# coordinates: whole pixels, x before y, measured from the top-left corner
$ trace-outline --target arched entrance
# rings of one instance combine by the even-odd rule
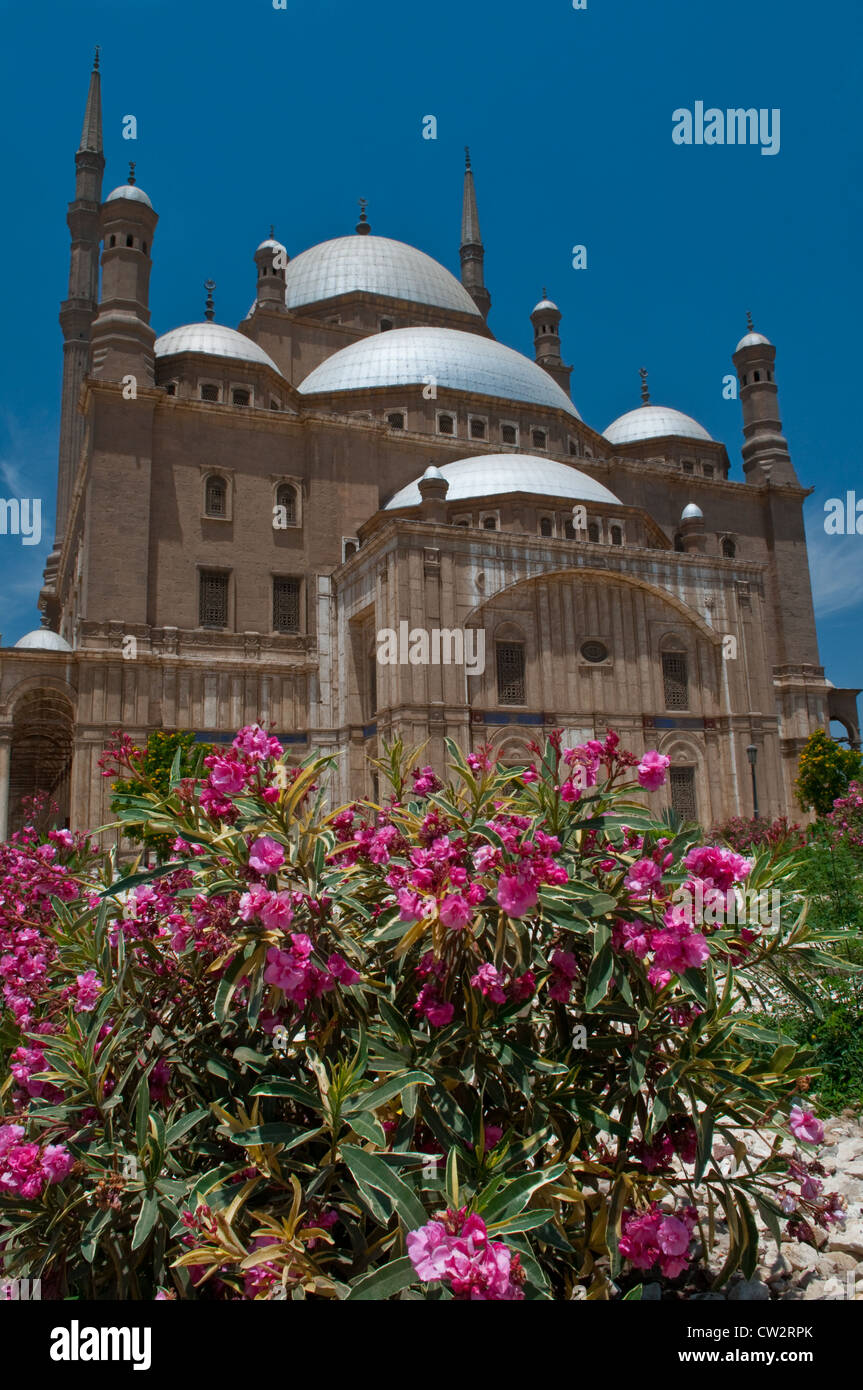
[[[9,776],[8,813],[8,834],[12,833],[33,817],[29,803],[35,796],[43,803],[35,822],[42,828],[67,825],[69,820],[70,778],[72,760],[74,719],[72,706],[65,696],[51,689],[36,689],[23,694],[13,707]]]

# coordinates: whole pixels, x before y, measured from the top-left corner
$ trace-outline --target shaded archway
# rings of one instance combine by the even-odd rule
[[[35,797],[45,798],[48,804],[42,819],[49,824],[65,826],[69,821],[70,777],[72,760],[74,716],[71,704],[62,694],[50,689],[36,689],[23,694],[15,703],[12,720],[8,799],[9,834],[21,828],[25,821],[25,800]],[[56,811],[49,809],[51,803],[56,803]]]

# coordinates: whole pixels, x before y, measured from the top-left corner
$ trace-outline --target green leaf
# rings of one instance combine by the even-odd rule
[[[146,1142],[149,1130],[149,1089],[148,1074],[144,1074],[139,1084],[136,1097],[136,1141],[139,1155],[143,1149]]]
[[[354,1094],[344,1103],[343,1112],[347,1117],[359,1110],[370,1110],[378,1108],[394,1097],[401,1094],[405,1088],[414,1085],[434,1085],[434,1078],[425,1072],[414,1070],[390,1077],[381,1083]]]
[[[496,1236],[506,1233],[527,1231],[543,1226],[554,1218],[555,1214],[551,1208],[531,1208],[521,1214],[510,1218],[504,1221],[488,1224],[489,1233]]]
[[[595,937],[601,944],[594,957],[587,978],[584,1007],[587,1012],[591,1012],[604,997],[613,971],[614,959],[610,937],[610,928],[605,924],[599,924],[596,930]]]
[[[263,1078],[251,1088],[250,1095],[255,1096],[261,1095],[265,1096],[291,1098],[303,1106],[320,1112],[322,1108],[319,1094],[311,1089],[291,1081],[280,1078]]]
[[[153,1229],[159,1214],[158,1200],[154,1194],[147,1194],[142,1202],[140,1213],[135,1226],[131,1247],[133,1251],[138,1249],[145,1243]]]
[[[481,1194],[476,1204],[487,1224],[503,1221],[522,1212],[532,1194],[548,1184],[557,1180],[566,1169],[566,1164],[557,1164],[548,1169],[525,1174],[511,1182],[485,1206]]]
[[[346,1301],[369,1300],[385,1300],[416,1282],[417,1278],[412,1262],[408,1257],[401,1257],[363,1277],[351,1285],[351,1291]]]
[[[292,1124],[278,1122],[259,1125],[230,1135],[230,1142],[246,1147],[252,1147],[269,1144],[279,1144],[290,1148],[294,1147],[316,1131],[311,1131]]]
[[[351,1145],[343,1144],[341,1148],[342,1157],[363,1195],[367,1195],[369,1188],[377,1190],[389,1198],[398,1215],[410,1231],[425,1224],[428,1218],[425,1209],[413,1190],[377,1157]]]
[[[348,1121],[352,1129],[362,1138],[378,1147],[384,1147],[386,1143],[386,1134],[380,1121],[371,1113],[361,1112],[351,1114]]]

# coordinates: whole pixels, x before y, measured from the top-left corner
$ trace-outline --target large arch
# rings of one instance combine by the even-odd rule
[[[10,746],[8,788],[8,829],[10,833],[20,828],[29,817],[28,800],[36,796],[44,798],[46,803],[39,817],[40,823],[64,826],[69,821],[70,785],[74,731],[74,707],[67,694],[53,682],[45,681],[41,683],[27,682],[28,689],[16,691],[11,706]]]

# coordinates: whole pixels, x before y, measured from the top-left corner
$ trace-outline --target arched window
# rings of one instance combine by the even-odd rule
[[[551,519],[547,517],[542,517],[540,523],[540,534],[544,537],[551,537],[553,534],[553,527]]]
[[[218,385],[211,383],[203,383],[200,388],[201,399],[206,402],[215,403],[219,402],[220,398],[220,389]]]
[[[116,236],[112,234],[110,238],[109,244],[111,248],[115,247],[116,243]]]
[[[245,388],[234,388],[232,391],[232,404],[235,406],[243,406],[248,407],[251,403],[251,393],[249,389]]]
[[[547,446],[547,435],[545,431],[541,430],[534,430],[532,433],[532,439],[533,447],[544,450]]]
[[[455,431],[455,424],[454,419],[451,415],[443,414],[438,417],[438,432],[445,435],[453,435]]]
[[[588,526],[588,541],[595,543],[599,543],[600,537],[600,532],[598,523],[592,521]]]
[[[130,248],[134,246],[134,238],[130,233],[126,238],[126,247]]]
[[[207,516],[219,518],[227,518],[228,485],[226,479],[220,475],[209,475],[206,481],[205,496],[205,511]]]
[[[518,435],[516,426],[511,424],[503,424],[501,427],[501,438],[503,443],[511,445],[516,445],[518,441]]]
[[[385,318],[380,320],[380,331],[383,332],[390,331],[394,328],[393,320]]]
[[[682,553],[685,549],[682,534],[676,533],[674,537],[674,551]]]
[[[485,516],[482,522],[483,529],[492,530],[497,530],[497,518],[494,516]]]
[[[473,416],[470,420],[470,437],[476,439],[485,439],[486,435],[486,425],[484,420]]]
[[[760,371],[756,370],[753,375],[754,382],[760,382],[761,378]]]
[[[623,535],[621,527],[618,525],[611,525],[610,532],[611,544],[614,546],[621,546],[623,543]]]
[[[276,505],[284,509],[283,518],[285,526],[295,526],[297,522],[297,495],[295,487],[289,483],[281,483],[276,490]]]
[[[722,557],[732,559],[736,557],[736,542],[730,537],[723,537],[721,544]]]

